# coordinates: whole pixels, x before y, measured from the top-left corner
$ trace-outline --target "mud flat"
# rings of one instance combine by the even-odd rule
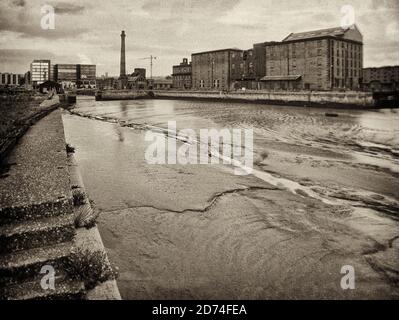
[[[324,111],[312,110],[276,107],[268,109],[263,106],[162,100],[149,100],[130,102],[97,102],[85,99],[78,102],[74,114],[63,114],[67,140],[76,147],[76,157],[88,192],[100,211],[99,229],[111,261],[119,267],[120,275],[117,284],[124,299],[199,299],[336,298],[343,299],[398,298],[399,265],[397,203],[397,180],[391,172],[377,171],[374,167],[358,165],[344,148],[342,132],[349,135],[355,113],[342,111],[337,118],[325,118]],[[151,165],[146,162],[144,156],[146,150],[145,131],[164,127],[169,119],[177,120],[178,126],[195,128],[256,125],[256,175],[235,176],[231,167],[220,164],[208,165]],[[343,290],[340,285],[343,265],[354,266],[356,274],[356,290]],[[333,149],[320,147],[320,138],[332,138]],[[368,131],[355,126],[352,134],[365,136]],[[336,139],[329,134],[334,126],[339,126]],[[373,119],[383,114],[366,114]],[[262,143],[268,152],[262,156]],[[341,148],[336,147],[339,138]]]

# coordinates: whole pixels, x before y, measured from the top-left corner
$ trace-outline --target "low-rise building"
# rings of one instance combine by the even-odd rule
[[[172,89],[173,85],[173,80],[171,76],[166,76],[168,77],[153,77],[152,79],[148,79],[148,85],[149,89],[158,90],[167,90]]]
[[[384,66],[386,67],[372,68],[363,68],[362,85],[362,89],[366,91],[392,91],[399,90],[399,66]]]
[[[102,90],[106,90],[117,89],[118,85],[118,77],[110,77],[106,77],[97,78],[96,81],[96,85],[98,89]]]
[[[135,68],[133,73],[131,75],[127,76],[127,88],[130,89],[136,89],[138,90],[147,88],[146,72],[146,68]]]
[[[0,86],[3,87],[8,86],[6,87],[15,86],[20,86],[23,81],[24,77],[25,76],[21,74],[9,73],[0,73]]]
[[[192,85],[192,69],[191,62],[189,63],[187,58],[183,58],[183,61],[178,65],[173,66],[173,71],[172,75],[173,81],[173,88],[181,90],[187,89],[191,89]]]

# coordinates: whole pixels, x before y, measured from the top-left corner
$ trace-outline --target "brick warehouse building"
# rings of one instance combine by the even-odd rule
[[[173,71],[172,75],[173,81],[173,88],[180,89],[190,89],[192,86],[192,69],[191,62],[189,63],[187,58],[183,58],[183,61],[178,65],[173,66]]]
[[[281,42],[268,42],[254,45],[254,51],[259,55],[264,47],[265,58],[257,58],[257,68],[259,76],[265,74],[260,80],[262,89],[275,90],[337,90],[341,89],[358,90],[361,85],[363,62],[363,50],[362,35],[354,25],[352,28],[335,28],[299,33],[292,33]]]
[[[244,54],[242,50],[234,48],[225,49],[195,53],[192,54],[192,85],[193,89],[198,89],[229,90],[234,81],[241,78],[244,68],[243,58]]]
[[[362,89],[366,91],[390,91],[399,90],[399,66],[384,66],[386,67],[372,68],[363,68],[363,76]]]
[[[254,44],[252,49],[247,50],[233,49],[225,49],[196,53],[192,54],[192,89],[202,89],[225,90],[244,88],[251,89],[286,90],[360,90],[362,82],[363,56],[363,38],[357,26],[345,28],[334,28],[298,33],[292,33],[280,42],[266,42]]]

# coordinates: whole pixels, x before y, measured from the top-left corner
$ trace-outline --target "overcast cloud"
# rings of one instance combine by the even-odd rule
[[[342,16],[341,9],[343,5],[350,4],[355,8],[356,22],[364,37],[365,66],[399,65],[399,0],[359,0],[355,1],[327,0],[202,0],[195,1],[183,0],[72,0],[68,1],[22,0],[0,0],[0,71],[25,73],[33,59],[50,58],[53,63],[84,63],[91,62],[97,64],[98,76],[106,72],[117,76],[119,68],[120,31],[125,30],[127,35],[126,42],[127,68],[130,73],[134,67],[149,67],[149,61],[140,59],[151,55],[158,56],[154,66],[154,75],[170,75],[172,65],[180,62],[183,57],[189,57],[192,52],[229,47],[251,48],[253,43],[267,41],[280,41],[290,33],[339,26]],[[40,26],[41,8],[45,4],[53,5],[56,13],[55,30],[42,30]]]

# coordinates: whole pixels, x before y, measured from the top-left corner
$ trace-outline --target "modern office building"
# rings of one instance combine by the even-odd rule
[[[75,64],[56,64],[55,67],[55,77],[57,82],[62,85],[63,88],[75,88],[77,85],[78,76],[77,75],[77,65]]]
[[[77,87],[80,88],[96,88],[96,65],[78,64],[77,67]]]
[[[38,87],[38,85],[50,79],[50,71],[51,61],[49,60],[35,60],[31,63],[30,67],[31,77],[31,83],[33,87]]]

